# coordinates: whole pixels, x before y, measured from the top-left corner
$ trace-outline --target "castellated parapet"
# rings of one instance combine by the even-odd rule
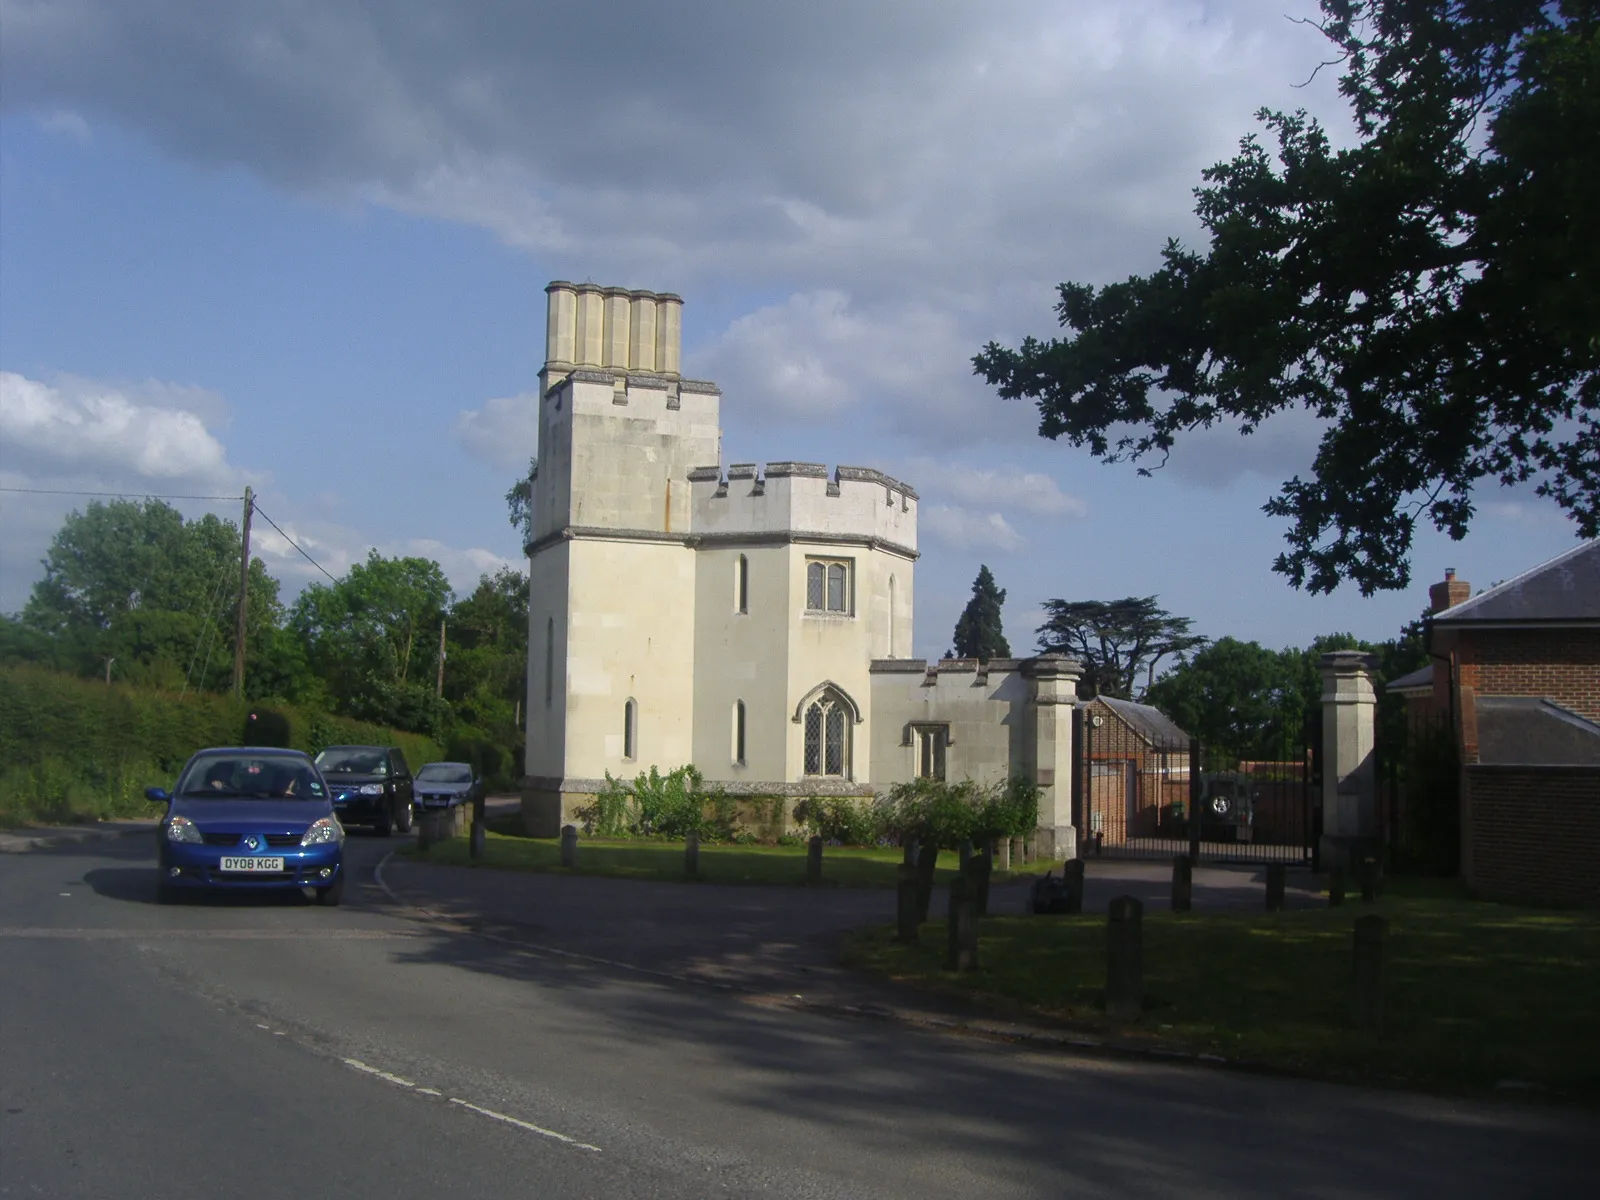
[[[755,463],[730,464],[725,473],[716,466],[700,466],[689,472],[692,532],[697,539],[710,544],[722,538],[759,541],[763,535],[778,541],[793,536],[825,543],[830,540],[865,541],[914,558],[917,554],[917,493],[911,486],[873,469],[841,466],[831,473],[823,463],[768,462],[762,470]]]

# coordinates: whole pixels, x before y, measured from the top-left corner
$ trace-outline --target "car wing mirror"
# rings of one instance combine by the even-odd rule
[[[163,788],[157,787],[151,787],[146,789],[145,794],[147,801],[154,803],[160,803],[165,804],[170,802],[172,798],[170,794]]]

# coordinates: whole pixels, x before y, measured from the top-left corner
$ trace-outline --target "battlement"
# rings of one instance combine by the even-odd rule
[[[716,467],[699,467],[688,472],[694,536],[727,537],[792,534],[872,540],[916,553],[918,494],[911,486],[870,468],[841,466],[830,472],[824,464],[781,461],[765,463],[733,463],[724,471]]]

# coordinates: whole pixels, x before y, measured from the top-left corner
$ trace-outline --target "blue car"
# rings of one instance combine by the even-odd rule
[[[334,812],[327,783],[309,757],[298,751],[270,748],[209,748],[194,754],[181,771],[172,794],[155,787],[145,793],[151,801],[168,805],[157,831],[159,852],[158,901],[169,904],[196,890],[229,891],[247,889],[314,889],[319,903],[336,906],[342,900],[344,830]]]

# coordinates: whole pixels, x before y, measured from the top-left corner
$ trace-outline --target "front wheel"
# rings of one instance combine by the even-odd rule
[[[409,804],[404,804],[401,808],[396,825],[398,831],[402,834],[408,834],[412,831],[414,820],[413,807]]]
[[[387,838],[391,836],[393,829],[393,812],[386,810],[383,814],[374,824],[374,833],[381,838]]]
[[[344,885],[342,874],[340,879],[333,884],[326,887],[317,887],[316,892],[316,898],[319,905],[331,907],[341,905]]]
[[[181,902],[182,898],[180,891],[177,887],[165,882],[158,882],[156,890],[156,900],[159,905],[173,905]]]

